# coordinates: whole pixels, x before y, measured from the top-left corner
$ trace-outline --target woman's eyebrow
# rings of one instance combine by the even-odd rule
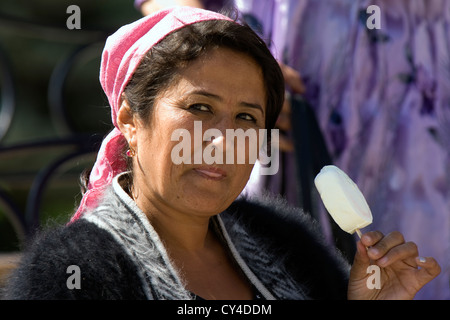
[[[195,90],[191,92],[191,94],[200,95],[219,101],[223,101],[223,98],[218,95],[214,94],[204,90]],[[246,101],[241,101],[239,104],[245,107],[256,109],[258,109],[264,116],[264,111],[260,104],[255,103],[245,102]]]

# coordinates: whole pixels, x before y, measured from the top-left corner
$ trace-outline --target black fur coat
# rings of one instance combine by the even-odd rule
[[[73,223],[41,233],[26,250],[20,265],[11,277],[6,290],[3,294],[3,299],[192,299],[193,295],[186,290],[179,274],[171,262],[157,234],[143,214],[120,186],[117,177],[106,193],[102,204]],[[262,199],[238,198],[228,209],[212,219],[212,226],[222,235],[224,243],[247,277],[266,299],[346,299],[349,267],[344,258],[333,248],[328,247],[320,236],[319,227],[305,214],[288,206],[282,199],[266,197]],[[74,265],[77,269],[79,277],[78,287],[71,284]]]

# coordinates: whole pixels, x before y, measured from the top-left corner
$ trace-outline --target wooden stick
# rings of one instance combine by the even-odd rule
[[[362,235],[361,231],[358,229],[355,230],[361,240]]]

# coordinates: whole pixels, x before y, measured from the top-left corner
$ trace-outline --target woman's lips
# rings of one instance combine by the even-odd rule
[[[214,167],[198,167],[200,168],[195,168],[194,170],[201,175],[209,179],[215,180],[219,180],[224,179],[227,175],[225,171],[221,169]]]

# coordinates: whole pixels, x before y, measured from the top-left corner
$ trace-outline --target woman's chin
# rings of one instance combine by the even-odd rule
[[[211,215],[217,214],[225,210],[235,200],[236,196],[228,196],[224,193],[216,193],[209,190],[206,192],[197,191],[197,193],[193,188],[190,192],[185,195],[188,197],[187,205],[194,211],[199,213],[203,213]]]
[[[204,188],[204,186],[191,185],[188,191],[183,194],[185,205],[189,207],[193,211],[200,213],[204,213],[210,215],[214,215],[219,213],[223,211],[230,206],[232,202],[236,199],[237,195],[230,195],[230,189],[212,188]]]
[[[232,175],[229,174],[225,177],[203,172],[200,170],[192,170],[180,178],[178,186],[181,187],[184,200],[183,202],[193,210],[204,213],[217,214],[227,209],[237,197],[245,186],[245,183],[241,186],[236,183],[233,183]]]

